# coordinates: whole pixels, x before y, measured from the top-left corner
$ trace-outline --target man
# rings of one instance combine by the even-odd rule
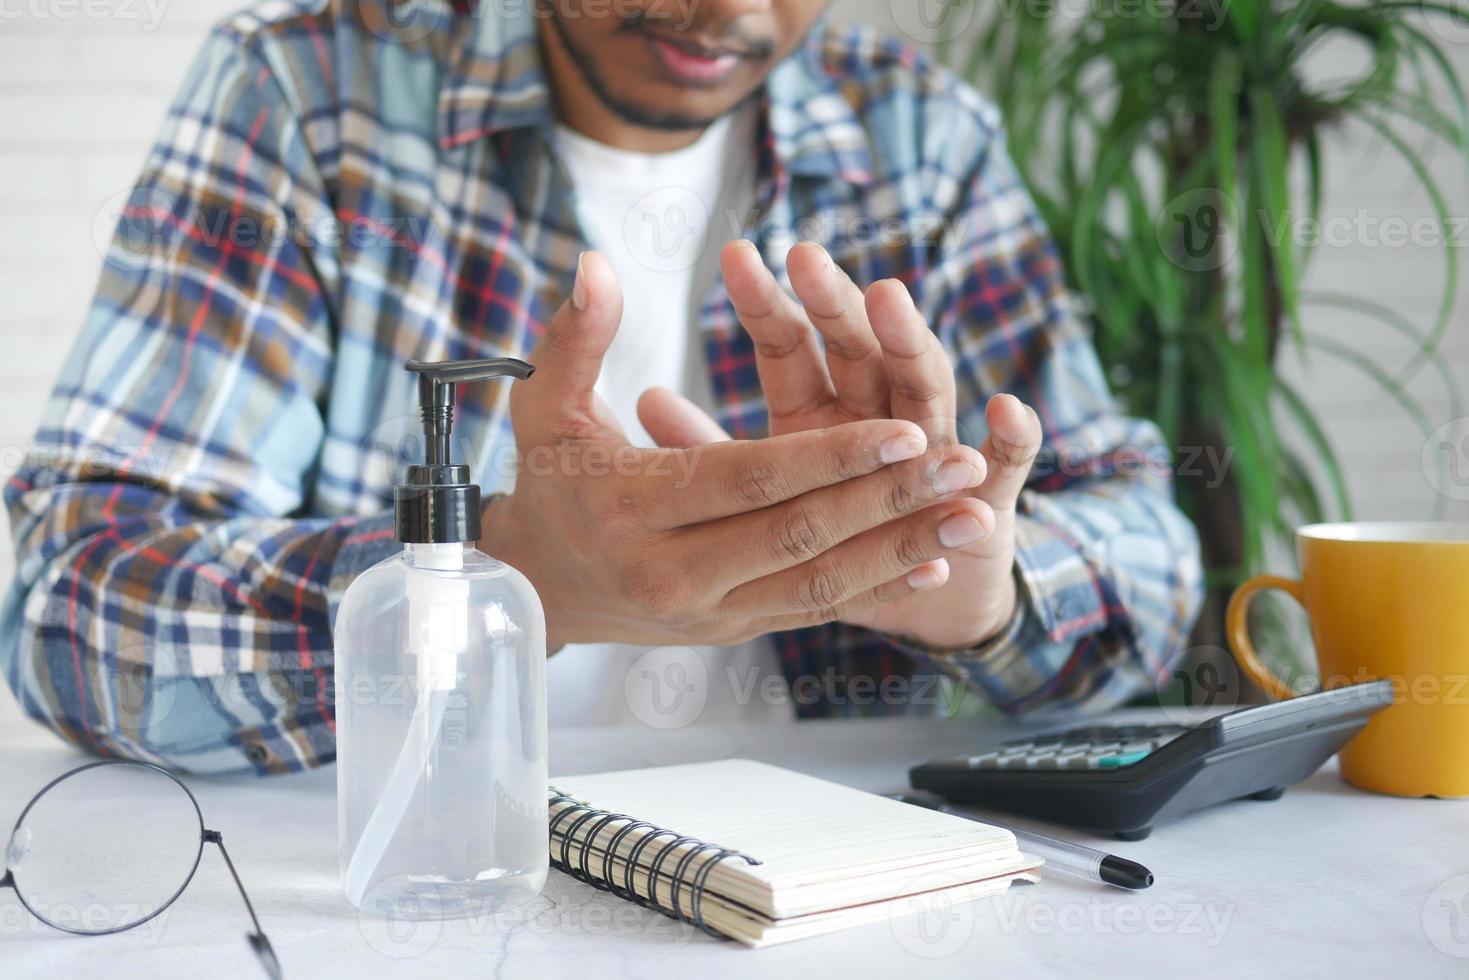
[[[1180,648],[1199,601],[1195,535],[1170,501],[1166,459],[1152,425],[1116,416],[1094,353],[1066,301],[1056,257],[1007,158],[994,113],[972,90],[898,44],[822,25],[822,0],[557,0],[448,7],[270,2],[217,28],[186,81],[121,221],[89,320],[53,396],[32,457],[7,488],[20,565],[4,618],[4,672],[28,710],[83,746],[199,770],[284,771],[333,759],[331,617],[351,578],[394,552],[381,446],[413,430],[415,387],[403,361],[523,354],[540,368],[531,382],[463,391],[456,435],[489,492],[482,548],[527,573],[547,607],[553,717],[602,720],[624,697],[629,659],[652,647],[708,647],[755,672],[778,661],[802,715],[940,710],[927,679],[1011,711],[1108,707],[1150,688]]]

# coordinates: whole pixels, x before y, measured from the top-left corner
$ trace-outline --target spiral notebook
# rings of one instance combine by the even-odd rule
[[[552,865],[596,887],[754,947],[814,936],[921,910],[931,901],[961,901],[998,893],[1017,880],[1033,881],[1039,860],[1022,855],[1008,830],[929,810],[757,762],[725,761],[553,779],[550,804],[550,848]]]

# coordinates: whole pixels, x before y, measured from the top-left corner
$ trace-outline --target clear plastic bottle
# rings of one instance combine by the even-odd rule
[[[453,383],[508,374],[518,362],[501,361],[409,366],[424,378],[425,426],[430,435],[429,463],[409,468],[409,481],[396,492],[401,553],[374,566],[351,583],[339,608],[335,630],[335,659],[339,832],[342,876],[348,901],[365,911],[405,918],[477,917],[538,895],[548,874],[545,622],[539,598],[523,575],[472,546],[479,536],[479,492],[468,481],[467,469],[447,462],[447,429],[452,423]],[[528,377],[530,366],[520,365],[515,376]]]

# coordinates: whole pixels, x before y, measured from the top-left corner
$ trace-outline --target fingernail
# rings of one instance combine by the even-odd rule
[[[938,471],[934,483],[935,491],[942,495],[947,494],[978,485],[978,471],[967,462],[953,461],[943,465]]]
[[[911,571],[906,577],[907,584],[915,590],[924,590],[937,587],[947,582],[947,563],[942,559],[924,565]]]
[[[588,301],[587,292],[584,280],[584,253],[578,257],[577,266],[572,294],[572,305],[579,312],[586,312]]]
[[[938,534],[941,544],[947,548],[960,548],[977,542],[985,536],[984,528],[975,517],[967,514],[961,514],[946,519],[938,526]]]
[[[917,458],[927,450],[924,442],[912,436],[906,435],[894,438],[883,444],[880,448],[880,461],[885,464],[891,464]]]

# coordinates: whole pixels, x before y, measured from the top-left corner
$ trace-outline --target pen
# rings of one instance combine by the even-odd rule
[[[1009,827],[1001,827],[1013,833],[1026,850],[1046,859],[1047,865],[1066,873],[1132,890],[1139,890],[1151,887],[1155,877],[1148,868],[1134,861],[1081,845]],[[888,798],[973,820],[979,819],[927,798],[911,794],[893,794]],[[980,821],[995,826],[1001,826],[988,820]]]

